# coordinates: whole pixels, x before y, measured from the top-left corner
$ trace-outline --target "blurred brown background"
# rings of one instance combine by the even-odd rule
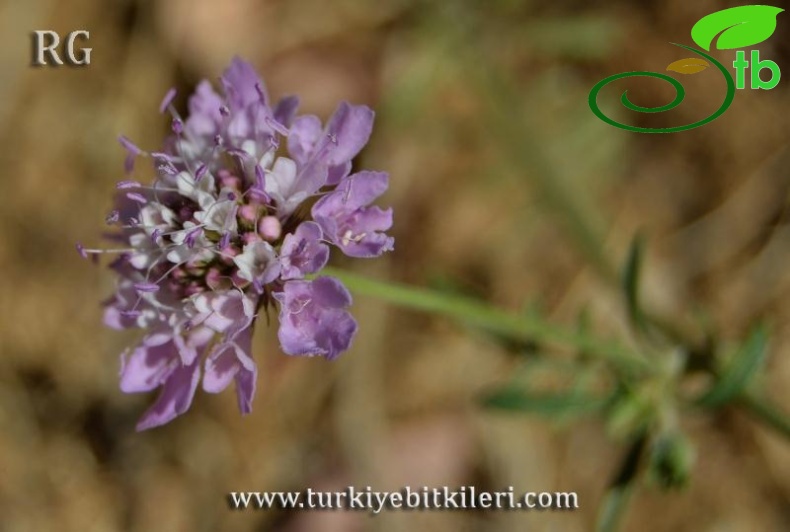
[[[585,307],[602,335],[625,331],[621,296],[601,272],[621,264],[634,232],[644,230],[649,244],[643,293],[650,306],[687,324],[708,323],[725,342],[738,339],[757,317],[774,325],[766,387],[777,401],[790,410],[790,351],[788,344],[790,229],[787,222],[790,80],[769,91],[740,90],[727,114],[701,129],[670,135],[640,135],[609,127],[589,112],[586,93],[602,77],[629,70],[661,70],[684,54],[668,42],[690,43],[689,30],[697,19],[734,2],[518,1],[321,0],[17,1],[0,3],[0,169],[0,530],[17,531],[479,531],[584,531],[592,529],[598,503],[624,449],[595,418],[573,425],[485,411],[476,403],[480,393],[510,377],[520,361],[494,340],[444,320],[404,311],[358,296],[353,309],[361,328],[353,349],[335,363],[285,357],[278,348],[274,329],[260,325],[255,338],[260,381],[252,415],[240,418],[233,393],[198,396],[189,413],[163,428],[137,434],[133,423],[153,397],[124,395],[117,389],[118,353],[136,337],[103,329],[99,302],[113,291],[112,273],[80,260],[73,243],[97,244],[115,182],[121,178],[123,154],[114,138],[122,132],[147,149],[156,149],[169,125],[155,110],[168,87],[178,85],[180,110],[190,87],[203,78],[215,80],[235,53],[256,65],[273,95],[300,94],[303,111],[327,117],[341,98],[375,107],[378,126],[357,165],[390,172],[392,186],[382,203],[395,206],[396,251],[383,259],[352,266],[370,277],[458,289],[514,311],[531,304],[559,323],[571,323]],[[730,410],[714,418],[691,414],[683,423],[697,445],[698,458],[688,490],[666,494],[648,486],[638,492],[623,527],[630,531],[790,531],[790,446],[740,413]],[[230,511],[227,491],[339,489],[349,485],[378,489],[466,484],[494,490],[578,491],[581,507],[577,512],[385,512],[375,517],[356,512]],[[31,68],[30,31],[89,29],[93,63],[88,67]],[[692,123],[717,106],[724,91],[714,71],[686,78],[687,101],[666,121]],[[776,34],[759,49],[790,74],[790,15],[784,13]],[[633,98],[644,105],[665,103],[671,96],[662,85],[634,82]],[[732,62],[733,53],[719,52],[722,63]]]

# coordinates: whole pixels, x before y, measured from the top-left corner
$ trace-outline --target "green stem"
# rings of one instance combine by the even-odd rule
[[[596,532],[615,532],[619,527],[628,507],[632,493],[635,489],[645,448],[647,444],[647,435],[643,434],[632,443],[621,463],[618,471],[600,506],[595,528]]]
[[[490,332],[502,334],[517,340],[532,341],[561,346],[569,346],[609,362],[623,371],[650,372],[653,368],[647,361],[619,344],[597,340],[582,332],[566,329],[546,322],[534,315],[519,315],[498,309],[471,298],[432,290],[373,280],[356,274],[327,267],[324,272],[343,281],[351,291],[361,295],[375,297],[402,307],[443,315],[486,330]]]
[[[623,516],[627,510],[631,495],[632,487],[628,486],[611,488],[606,494],[601,504],[600,512],[596,522],[596,532],[614,532],[618,530]]]
[[[787,438],[790,438],[790,422],[786,414],[781,411],[775,406],[763,399],[750,392],[746,392],[738,398],[738,402],[757,418]]]

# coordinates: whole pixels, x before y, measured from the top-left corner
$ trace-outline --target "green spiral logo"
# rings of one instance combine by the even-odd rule
[[[630,101],[627,90],[622,93],[621,102],[625,107],[631,110],[644,113],[656,113],[671,110],[681,104],[685,96],[685,89],[679,81],[668,75],[656,72],[644,71],[625,72],[607,77],[596,84],[592,89],[588,98],[590,107],[595,115],[605,122],[613,126],[630,131],[646,133],[670,133],[688,130],[704,125],[714,120],[723,114],[731,104],[734,98],[736,89],[733,77],[721,63],[711,56],[702,51],[682,44],[671,43],[688,50],[702,57],[715,65],[725,78],[727,85],[726,97],[720,107],[712,115],[693,123],[676,127],[658,128],[639,127],[618,122],[603,113],[597,103],[598,94],[608,83],[621,79],[631,77],[648,77],[657,78],[669,83],[674,87],[676,94],[674,99],[666,105],[655,107],[645,107],[637,105]]]
[[[724,77],[727,84],[727,93],[721,106],[711,115],[694,123],[680,126],[664,128],[653,128],[639,127],[621,123],[605,115],[597,105],[597,96],[604,86],[616,80],[632,77],[648,77],[660,79],[672,85],[675,90],[675,98],[668,104],[655,107],[645,107],[634,104],[628,97],[626,89],[621,96],[621,103],[629,110],[645,113],[656,113],[671,110],[681,104],[685,96],[685,91],[681,83],[674,78],[662,73],[643,71],[626,72],[607,77],[593,87],[588,98],[589,105],[594,114],[603,121],[618,128],[630,131],[645,133],[669,133],[683,131],[702,126],[714,120],[723,114],[731,104],[735,96],[736,84],[731,74],[719,61],[703,51],[682,44],[672,43],[705,59],[685,59],[674,62],[666,68],[682,74],[693,74],[702,70],[710,65],[705,60],[715,65]],[[691,38],[699,47],[709,51],[714,44],[717,49],[732,49],[753,46],[769,38],[775,32],[777,15],[785,10],[773,6],[761,5],[749,5],[730,8],[712,13],[702,18],[692,27]]]

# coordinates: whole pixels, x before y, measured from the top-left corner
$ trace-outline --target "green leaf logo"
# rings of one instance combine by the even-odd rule
[[[722,10],[708,15],[699,20],[693,27],[691,31],[691,36],[695,43],[705,50],[709,51],[715,37],[720,34],[716,44],[716,49],[731,49],[751,46],[764,41],[772,35],[776,28],[776,17],[783,9],[772,6],[760,5],[742,6]]]

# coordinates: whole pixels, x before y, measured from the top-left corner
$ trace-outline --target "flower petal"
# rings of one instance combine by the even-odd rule
[[[170,373],[156,401],[143,415],[137,425],[136,430],[141,431],[165,424],[188,410],[192,402],[200,377],[200,366],[197,359],[192,365],[180,365]]]
[[[122,357],[122,365],[120,375],[120,389],[126,393],[135,393],[152,391],[161,385],[168,377],[174,368],[174,363],[178,361],[178,354],[175,346],[171,341],[160,345],[147,346],[143,344],[134,349],[129,357]]]
[[[268,97],[265,86],[252,66],[238,57],[234,57],[230,65],[224,72],[221,79],[227,96],[232,109],[242,109],[255,102],[262,102],[265,106],[268,102]]]

